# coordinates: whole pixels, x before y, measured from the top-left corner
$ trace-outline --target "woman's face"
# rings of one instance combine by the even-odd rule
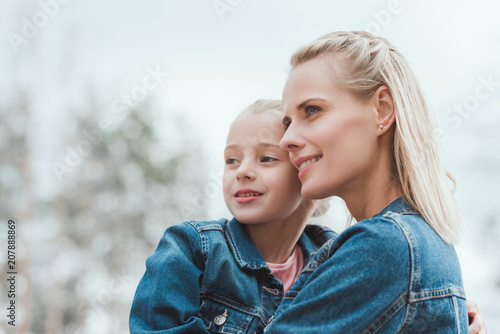
[[[341,68],[334,58],[318,57],[297,66],[291,71],[283,92],[284,122],[287,129],[280,143],[281,148],[288,151],[290,159],[299,171],[299,177],[302,182],[302,194],[305,198],[316,199],[336,195],[344,198],[347,192],[362,190],[369,178],[373,176],[377,165],[378,151],[377,133],[379,129],[378,113],[372,97],[365,101],[360,101],[344,89],[340,88],[339,82],[335,73],[341,73]]]

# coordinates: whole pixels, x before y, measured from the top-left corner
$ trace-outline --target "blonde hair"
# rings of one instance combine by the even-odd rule
[[[431,109],[413,73],[403,55],[385,39],[363,31],[335,32],[324,36],[298,50],[291,58],[291,68],[320,56],[330,56],[339,61],[342,74],[338,72],[341,87],[347,90],[360,100],[369,98],[380,86],[385,85],[389,90],[393,99],[396,118],[393,146],[394,177],[400,186],[403,194],[411,206],[420,213],[431,227],[450,245],[458,242],[463,229],[463,220],[457,203],[447,182],[448,177],[455,186],[455,180],[447,172],[444,167],[436,138],[436,129]]]
[[[268,112],[275,112],[278,116],[276,120],[277,125],[281,128],[282,126],[282,112],[283,114],[282,101],[280,100],[260,99],[257,100],[242,111],[236,118],[233,122],[239,119],[243,115],[248,113],[257,114]],[[330,206],[330,199],[321,199],[313,201],[314,209],[312,217],[319,217],[325,214],[328,210]]]
[[[236,119],[238,119],[240,115],[249,112],[256,114],[273,111],[280,113],[284,112],[283,111],[282,104],[282,100],[260,99],[254,102],[247,107],[238,115]]]

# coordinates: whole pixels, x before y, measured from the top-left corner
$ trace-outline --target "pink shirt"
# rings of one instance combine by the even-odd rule
[[[266,263],[276,277],[282,281],[284,288],[284,293],[286,293],[290,288],[299,276],[303,267],[303,256],[301,248],[299,245],[296,245],[292,254],[285,263],[282,264]]]

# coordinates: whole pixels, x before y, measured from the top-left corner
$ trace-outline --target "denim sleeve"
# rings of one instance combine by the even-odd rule
[[[273,333],[355,333],[376,332],[391,319],[403,317],[405,301],[410,279],[410,254],[407,241],[398,226],[390,221],[382,218],[376,218],[360,222],[349,228],[336,239],[329,242],[320,249],[308,266],[320,265],[308,274],[306,266],[303,273],[276,312],[274,322],[266,329],[266,334]],[[387,332],[397,332],[398,328],[393,328]]]
[[[200,283],[204,268],[203,257],[200,244],[200,236],[194,228],[187,223],[181,223],[168,228],[161,239],[155,252],[146,260],[146,271],[137,288],[132,306],[129,322],[130,330],[132,334],[154,333],[158,334],[201,333],[208,333],[201,318],[197,318],[200,296]]]

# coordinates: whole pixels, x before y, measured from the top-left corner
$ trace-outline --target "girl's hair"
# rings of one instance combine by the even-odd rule
[[[453,193],[447,182],[447,176],[455,186],[455,180],[447,172],[444,167],[436,138],[436,130],[431,109],[414,75],[407,62],[400,52],[385,39],[363,31],[337,32],[326,35],[299,49],[291,58],[291,68],[320,56],[334,58],[339,62],[341,70],[337,74],[340,81],[339,85],[361,100],[369,98],[380,86],[385,85],[390,91],[393,100],[396,117],[393,150],[394,177],[400,186],[403,194],[411,206],[421,214],[431,227],[448,243],[453,244],[457,242],[463,229],[462,217]]]
[[[282,121],[282,116],[283,110],[282,105],[282,101],[280,100],[259,99],[250,105],[246,108],[237,116],[235,120],[237,120],[241,115],[249,113],[258,114],[266,112],[271,113],[276,113],[277,117],[274,125],[270,123],[270,128],[277,130],[283,128]],[[328,210],[330,206],[330,199],[322,199],[320,200],[313,200],[314,206],[314,211],[312,215],[314,217],[318,217],[324,215]],[[260,135],[265,136],[270,129],[262,129],[262,133],[257,134],[258,137]]]

